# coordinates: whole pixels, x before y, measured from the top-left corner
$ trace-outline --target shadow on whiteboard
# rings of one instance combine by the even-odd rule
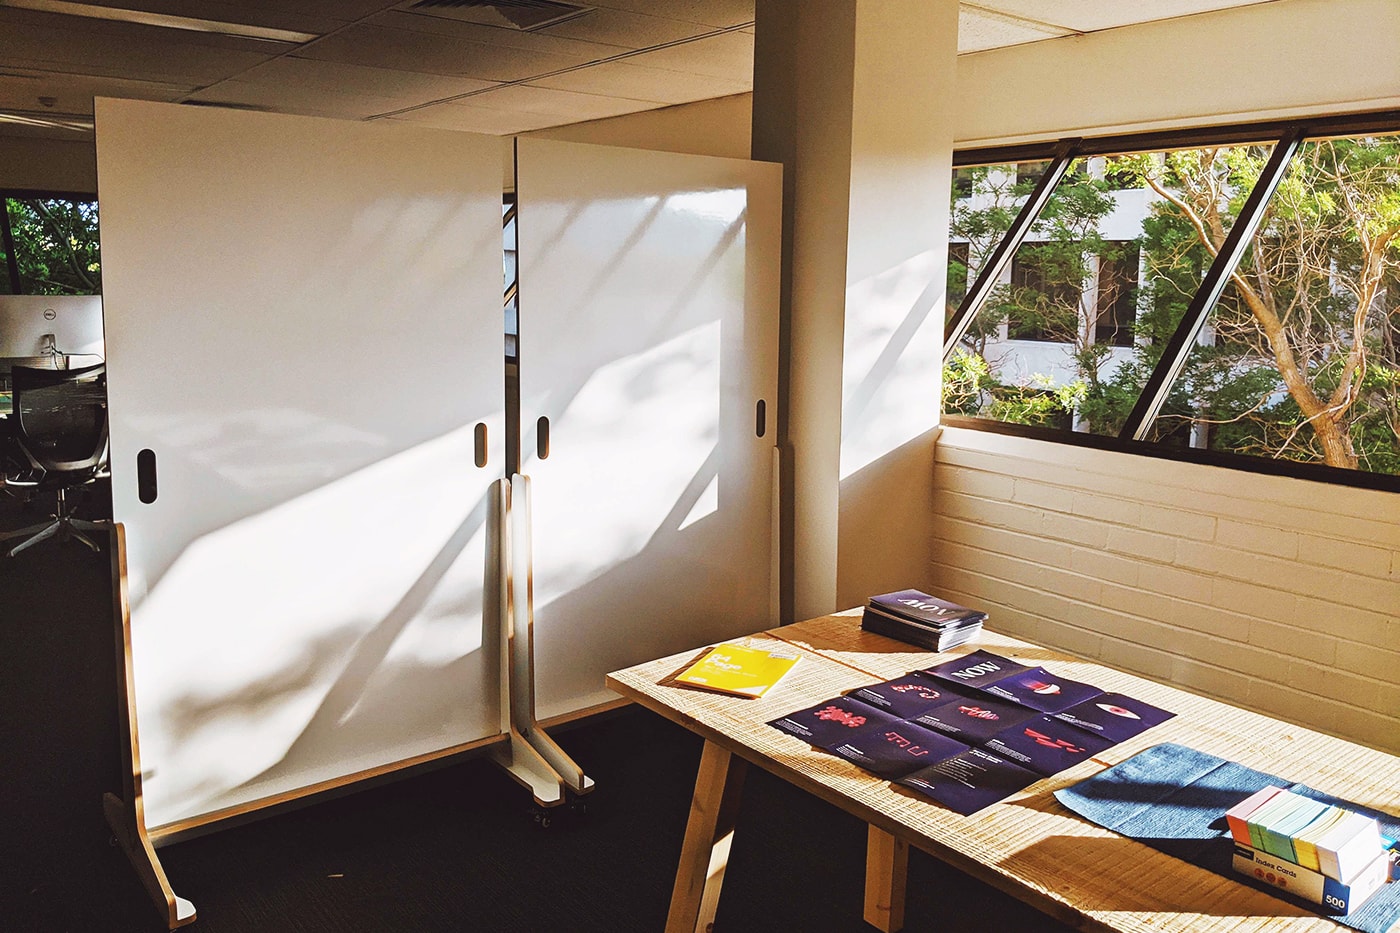
[[[133,641],[144,759],[152,771],[144,789],[153,824],[168,822],[495,733],[498,711],[482,701],[483,682],[493,682],[495,669],[482,658],[482,582],[486,543],[484,483],[468,482],[473,452],[472,429],[464,427],[193,541],[149,592],[135,617]]]

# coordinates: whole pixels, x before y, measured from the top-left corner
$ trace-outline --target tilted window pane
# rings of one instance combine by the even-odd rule
[[[97,202],[61,198],[9,198],[6,203],[15,243],[15,253],[21,280],[17,291],[27,294],[58,295],[92,295],[101,293]]]
[[[1312,140],[1303,144],[1270,202],[1243,260],[1208,318],[1152,430],[1151,440],[1389,474],[1400,474],[1400,199],[1400,136]],[[1183,217],[1207,227],[1215,202],[1199,196],[1178,207]]]
[[[1219,241],[1207,244],[1175,206],[1195,192],[1215,194],[1219,205],[1206,224],[1210,235],[1223,239],[1270,153],[1271,147],[1238,146],[1097,156],[1074,160],[945,367],[944,412],[1107,435],[1117,435],[1202,279]],[[1024,164],[1014,177],[1010,166],[988,168],[969,197],[954,206],[953,239],[978,245],[977,235],[993,241],[982,250],[972,249],[968,278],[975,277],[978,258],[988,256],[1014,216],[977,207],[1000,205],[994,184],[984,194],[978,184],[1025,176]]]
[[[1038,161],[1032,162],[954,168],[947,284],[947,317],[950,321],[978,274],[1012,224],[1049,163]],[[998,335],[999,323],[980,314],[972,319],[959,347],[945,364],[943,384],[943,410],[952,414],[979,415],[984,408],[984,388],[988,375],[979,350]]]

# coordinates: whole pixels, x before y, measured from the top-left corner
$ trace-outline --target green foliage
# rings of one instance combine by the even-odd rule
[[[977,416],[981,414],[982,398],[998,383],[991,377],[989,363],[981,356],[959,347],[954,349],[952,356],[944,365],[942,377],[943,411],[950,414]]]
[[[18,264],[23,292],[29,294],[100,294],[101,288],[97,206],[95,202],[64,199],[12,199],[5,201],[15,245],[15,258]]]
[[[1400,136],[1316,141],[1304,145],[1289,167],[1237,272],[1210,315],[1206,337],[1190,355],[1153,429],[1160,440],[1276,457],[1400,474]],[[949,362],[950,410],[1023,423],[1060,423],[1099,433],[1119,432],[1271,154],[1270,147],[1244,146],[1111,156],[1098,180],[1072,165],[1017,257],[1020,275],[994,289],[963,342],[967,352]],[[1136,297],[1135,341],[1127,358],[1099,343],[1080,306],[1081,283],[1092,280],[1094,258],[1115,258],[1113,250],[1141,255],[1144,276]],[[967,239],[969,262],[955,272],[965,281],[998,243],[1030,186],[1003,169],[974,169],[954,210],[954,236]],[[1004,323],[1013,337],[1063,343],[1077,376],[1061,387],[1040,375],[1019,386],[1004,382],[984,354]],[[1138,240],[1126,247],[1105,241],[1099,229],[1114,205],[1112,190],[1152,187],[1153,197]]]
[[[1025,385],[1005,384],[993,377],[988,363],[982,356],[958,347],[943,369],[943,409],[945,413],[990,418],[1000,421],[1020,424],[1068,427],[1085,390],[1084,384],[1078,381],[1056,387],[1052,380],[1042,375],[1033,376]]]

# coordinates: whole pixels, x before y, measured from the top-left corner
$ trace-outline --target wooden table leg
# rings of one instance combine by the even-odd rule
[[[896,933],[904,926],[905,901],[909,847],[907,842],[871,825],[868,830],[866,875],[863,919],[884,933]]]
[[[669,933],[706,933],[712,929],[730,848],[747,762],[707,740],[703,750],[665,930]]]

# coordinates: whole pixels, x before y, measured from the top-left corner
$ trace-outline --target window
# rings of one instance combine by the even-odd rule
[[[505,356],[508,363],[515,363],[518,351],[518,271],[515,202],[514,195],[507,195],[503,202],[502,212],[503,224],[504,323],[505,341]]]
[[[947,287],[948,303],[954,308],[963,301],[969,288],[1039,179],[1048,162],[972,166],[955,169],[952,197]],[[983,320],[968,337],[975,342],[988,336],[981,328],[996,329],[1000,322]]]
[[[1079,247],[1072,243],[1064,245],[1049,242],[1025,244],[1012,260],[1009,288],[1005,296],[1009,339],[1057,342],[1073,342],[1078,321],[1084,275]]]
[[[1040,160],[1038,161],[1018,163],[1016,167],[1016,181],[1018,186],[1028,188],[1036,183],[1050,165],[1049,160]]]
[[[950,242],[948,257],[945,323],[949,321],[966,295],[968,284],[968,267],[970,260],[970,243],[964,242]]]
[[[5,271],[0,283],[5,294],[52,295],[93,295],[101,293],[97,201],[69,196],[33,196],[17,193],[0,192],[5,210],[0,218]]]
[[[971,197],[975,181],[976,170],[972,168],[955,168],[953,173],[952,186],[954,200]]]
[[[1092,434],[1115,440],[1120,449],[1400,490],[1400,334],[1400,225],[1393,207],[1400,196],[1400,134],[1376,132],[1392,115],[1317,120],[1296,129],[1280,126],[1215,129],[1132,147],[1133,137],[1080,141],[1053,160],[978,166],[976,152],[956,156],[971,191],[955,197],[949,280],[949,301],[960,300],[946,348],[944,413],[963,426],[1064,431],[1065,439]],[[1057,182],[1038,211],[1018,217],[1037,172],[1056,172]]]
[[[1140,247],[1136,242],[1117,243],[1098,256],[1094,289],[1096,304],[1095,340],[1097,344],[1125,347],[1132,347],[1137,308],[1138,285],[1140,276]]]
[[[957,412],[1010,423],[1045,424],[1051,408],[1077,432],[1117,436],[1168,338],[1176,329],[1209,264],[1210,250],[1196,241],[1189,221],[1173,213],[1181,192],[1201,186],[1238,199],[1250,192],[1271,147],[1236,147],[1127,152],[1073,159],[1012,254],[1006,275],[988,293],[963,339],[962,353],[981,356],[983,409]],[[983,219],[987,255],[1011,230],[1017,218],[1006,212]],[[1006,407],[999,400],[1033,392],[1037,405]],[[1212,222],[1227,233],[1234,219],[1228,207],[1214,214]],[[970,361],[955,356],[954,366],[966,366]]]
[[[1180,426],[1187,426],[1193,446],[1400,476],[1400,359],[1394,351],[1395,306],[1388,289],[1400,269],[1400,253],[1387,241],[1400,233],[1395,204],[1400,195],[1400,136],[1323,139],[1304,142],[1289,164],[1283,183],[1265,207],[1257,231],[1220,299],[1210,311],[1168,399],[1152,426],[1151,439],[1183,441]],[[1203,194],[1179,209],[1196,221],[1220,204]]]

